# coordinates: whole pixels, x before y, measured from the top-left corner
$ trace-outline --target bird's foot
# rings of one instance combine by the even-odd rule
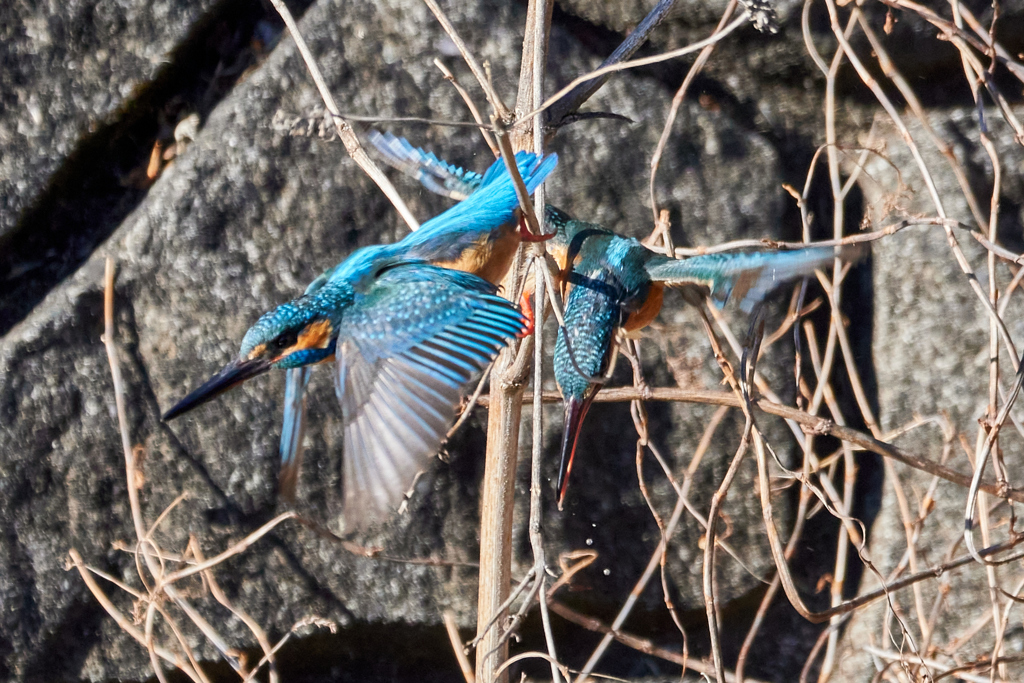
[[[533,334],[535,327],[535,315],[527,292],[523,292],[520,298],[519,305],[522,312],[527,322],[527,324],[523,331],[518,334],[517,338],[523,339]]]
[[[556,232],[545,234],[536,235],[530,231],[529,227],[526,222],[525,216],[520,216],[519,221],[519,229],[520,237],[523,242],[534,243],[544,242],[550,240],[555,237]]]

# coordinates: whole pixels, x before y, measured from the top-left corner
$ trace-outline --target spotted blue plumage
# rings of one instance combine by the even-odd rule
[[[546,208],[547,222],[556,228],[555,249],[565,249],[563,265],[569,291],[564,308],[565,327],[559,331],[554,357],[555,378],[565,402],[565,417],[559,483],[560,498],[564,496],[582,422],[600,385],[596,380],[608,370],[616,329],[630,324],[631,316],[644,314],[651,317],[657,312],[647,310],[655,294],[660,297],[661,287],[693,288],[708,296],[720,307],[732,296],[738,299],[743,310],[748,312],[777,286],[831,265],[837,256],[848,259],[852,256],[831,248],[809,248],[785,252],[723,253],[678,260],[653,252],[634,239],[620,236],[598,225],[576,220],[551,206]]]
[[[484,175],[467,172],[423,155],[423,160],[443,165],[447,173],[473,185],[472,196],[425,223],[398,243],[361,248],[313,281],[305,292],[309,298],[340,283],[354,288],[358,305],[353,304],[344,323],[347,331],[367,329],[357,355],[373,357],[369,339],[376,335],[376,349],[389,349],[385,341],[405,338],[396,329],[434,329],[450,306],[451,288],[437,288],[440,280],[484,296],[479,279],[463,273],[439,276],[433,271],[394,269],[402,275],[379,276],[394,264],[411,262],[440,263],[456,261],[464,251],[496,237],[516,220],[519,203],[511,178],[502,160],[495,161]],[[439,362],[439,369],[431,373],[407,359],[405,370],[422,383],[444,381],[464,383],[466,375],[487,364],[508,337],[518,333],[522,327],[509,316],[519,314],[506,300],[491,296],[490,305],[476,311],[456,329],[439,329],[435,340],[416,353]],[[305,391],[311,372],[306,368],[287,372],[281,444],[282,492],[286,498],[294,496],[296,473],[300,465],[305,419]],[[395,487],[392,479],[390,489],[373,479],[373,468],[346,454],[346,462],[359,467],[346,475],[362,483],[346,487],[346,496],[368,483],[375,494],[369,505],[376,513],[394,502]],[[557,167],[557,155],[516,154],[517,168],[531,193]],[[388,458],[362,425],[346,441],[346,452],[372,452],[376,458]],[[426,289],[432,289],[435,299],[415,301],[418,311],[409,310],[398,293],[382,284],[399,282],[426,297]],[[445,390],[420,388],[423,401],[457,400],[450,384]],[[399,464],[422,463],[422,454],[388,465],[393,469]],[[438,359],[441,345],[448,345],[459,353]],[[373,283],[375,289],[364,298],[358,292]],[[377,379],[397,392],[392,380],[382,376]],[[350,343],[347,347],[339,336],[338,349],[353,349]],[[427,310],[435,317],[416,317]],[[364,310],[365,318],[352,317]],[[442,412],[450,417],[451,407]],[[356,321],[367,323],[361,329]],[[407,410],[403,417],[413,418]]]
[[[455,408],[466,388],[512,336],[522,332],[525,321],[511,302],[494,295],[495,287],[470,274],[422,265],[391,268],[379,276],[373,289],[357,299],[345,317],[343,330],[338,339],[336,389],[343,411],[345,460],[344,465],[346,510],[359,510],[362,515],[379,516],[394,508],[413,479],[439,447]]]
[[[262,316],[243,338],[242,355],[272,352],[276,345],[292,343],[312,325],[329,323],[330,339],[323,348],[295,350],[271,365],[286,369],[285,420],[282,432],[281,493],[287,498],[293,497],[300,465],[305,424],[304,393],[311,376],[309,363],[336,357],[336,388],[343,415],[345,516],[350,529],[392,512],[429,458],[437,452],[465,388],[490,362],[510,338],[522,332],[526,323],[516,306],[495,294],[496,286],[474,275],[417,262],[386,258],[387,250],[370,246],[317,279],[303,296]]]

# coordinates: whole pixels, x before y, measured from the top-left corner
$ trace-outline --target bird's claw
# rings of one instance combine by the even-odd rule
[[[523,331],[517,334],[517,338],[523,339],[533,334],[535,327],[535,315],[528,294],[524,291],[520,298],[519,303],[520,308],[527,322],[527,324]]]
[[[556,232],[536,235],[530,231],[529,227],[526,222],[525,217],[521,216],[519,220],[519,229],[520,237],[523,242],[536,243],[545,242],[555,237]]]

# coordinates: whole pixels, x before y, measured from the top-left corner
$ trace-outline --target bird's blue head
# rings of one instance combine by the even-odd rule
[[[299,367],[320,362],[333,355],[336,337],[335,322],[329,314],[309,306],[304,298],[284,304],[265,314],[249,329],[242,340],[239,357],[240,362],[264,363],[268,369],[272,367],[284,369]]]
[[[239,357],[179,402],[162,417],[169,420],[272,368],[289,369],[329,360],[334,354],[339,324],[344,310],[352,300],[352,289],[347,283],[329,281],[316,291],[284,304],[265,314],[247,331],[242,341]]]

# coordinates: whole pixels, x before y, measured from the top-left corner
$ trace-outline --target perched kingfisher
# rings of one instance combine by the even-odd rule
[[[635,239],[623,237],[600,226],[570,218],[567,214],[549,206],[546,210],[546,222],[558,230],[551,249],[562,270],[564,325],[558,332],[554,354],[554,372],[564,403],[564,421],[558,484],[560,508],[564,499],[582,423],[601,385],[599,380],[608,370],[617,329],[634,332],[648,325],[661,310],[665,287],[687,288],[706,296],[720,308],[732,297],[738,298],[741,310],[748,313],[776,287],[833,265],[837,256],[848,260],[853,253],[828,247],[810,247],[789,251],[716,253],[679,260],[654,252]]]
[[[352,528],[391,511],[437,449],[465,388],[511,338],[524,333],[527,321],[513,304],[496,295],[496,284],[508,269],[520,240],[518,202],[510,176],[500,159],[483,175],[474,196],[425,223],[398,243],[362,248],[312,282],[303,296],[262,316],[243,338],[239,357],[168,411],[162,419],[169,420],[274,367],[287,370],[284,427],[282,431],[281,494],[294,498],[304,424],[304,393],[313,365],[336,358],[336,392],[342,406],[344,429],[345,518]],[[558,164],[555,154],[543,158],[521,151],[515,161],[531,193]]]
[[[555,377],[564,401],[564,427],[557,487],[560,507],[565,495],[582,422],[602,383],[598,381],[608,370],[617,329],[634,332],[648,325],[660,312],[666,286],[698,290],[721,308],[733,294],[740,299],[740,308],[748,313],[777,286],[833,264],[837,256],[848,260],[856,254],[827,247],[811,247],[789,251],[713,254],[678,260],[652,251],[635,239],[623,237],[598,225],[577,220],[552,206],[545,207],[545,222],[556,229],[548,249],[559,265],[564,311],[564,327],[559,328],[554,355]],[[391,164],[416,178],[430,190],[450,197],[471,196],[482,186],[483,177],[443,161],[399,138],[380,136],[372,140]]]

